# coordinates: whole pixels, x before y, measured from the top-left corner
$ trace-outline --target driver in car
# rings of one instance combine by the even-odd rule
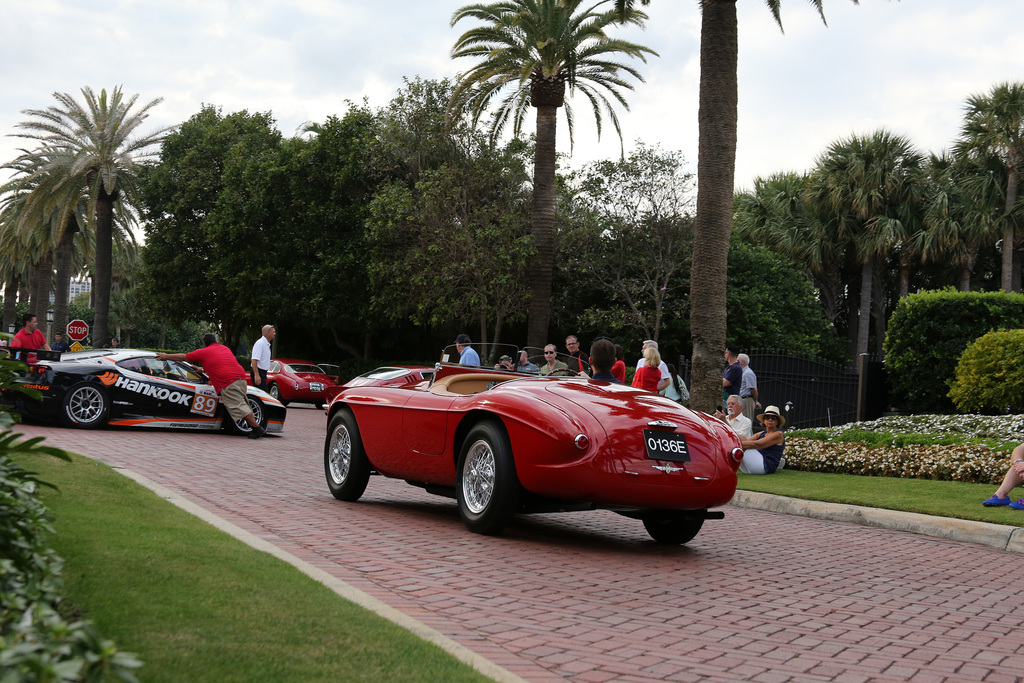
[[[568,364],[557,359],[557,347],[553,344],[549,344],[544,347],[544,356],[546,363],[540,367],[540,375],[548,375],[555,371],[562,370],[568,371]]]

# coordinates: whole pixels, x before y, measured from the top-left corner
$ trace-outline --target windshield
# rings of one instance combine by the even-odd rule
[[[312,364],[304,364],[292,363],[287,365],[293,372],[300,373],[309,373],[324,374],[321,368]]]

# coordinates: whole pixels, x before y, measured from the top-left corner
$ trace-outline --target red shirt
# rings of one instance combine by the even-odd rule
[[[37,328],[30,333],[26,333],[26,328],[23,327],[14,337],[10,345],[12,347],[19,347],[29,349],[41,349],[46,343],[45,335]]]
[[[213,386],[218,392],[238,379],[244,380],[247,375],[230,350],[225,346],[216,342],[204,348],[194,350],[186,354],[186,359],[201,365],[205,374],[209,377]]]
[[[625,382],[626,367],[623,360],[616,360],[616,361],[611,370],[611,374],[624,384]]]
[[[659,384],[661,380],[660,366],[651,367],[644,364],[636,370],[632,385],[649,391],[653,393],[657,393]]]

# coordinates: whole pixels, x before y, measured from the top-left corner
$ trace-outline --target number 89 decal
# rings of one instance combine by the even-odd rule
[[[198,388],[191,407],[191,412],[202,415],[213,416],[216,410],[218,403],[218,398],[215,392],[210,388],[208,393],[203,390],[208,388]]]

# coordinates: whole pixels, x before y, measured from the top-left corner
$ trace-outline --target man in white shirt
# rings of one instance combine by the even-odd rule
[[[658,386],[659,392],[665,389],[670,383],[671,379],[667,363],[662,359],[659,368],[661,376]],[[642,347],[642,354],[649,346],[658,349],[658,343],[653,340],[644,340]],[[636,368],[641,367],[645,362],[643,354],[636,364]]]
[[[752,438],[752,424],[751,420],[742,414],[743,408],[743,404],[737,395],[731,395],[727,401],[726,408],[729,414],[724,414],[720,411],[716,411],[715,417],[725,422],[733,429],[736,434],[742,438]]]
[[[267,392],[267,372],[270,366],[271,354],[271,341],[276,337],[276,330],[273,325],[266,324],[262,329],[262,335],[254,344],[251,353],[252,385]]]

